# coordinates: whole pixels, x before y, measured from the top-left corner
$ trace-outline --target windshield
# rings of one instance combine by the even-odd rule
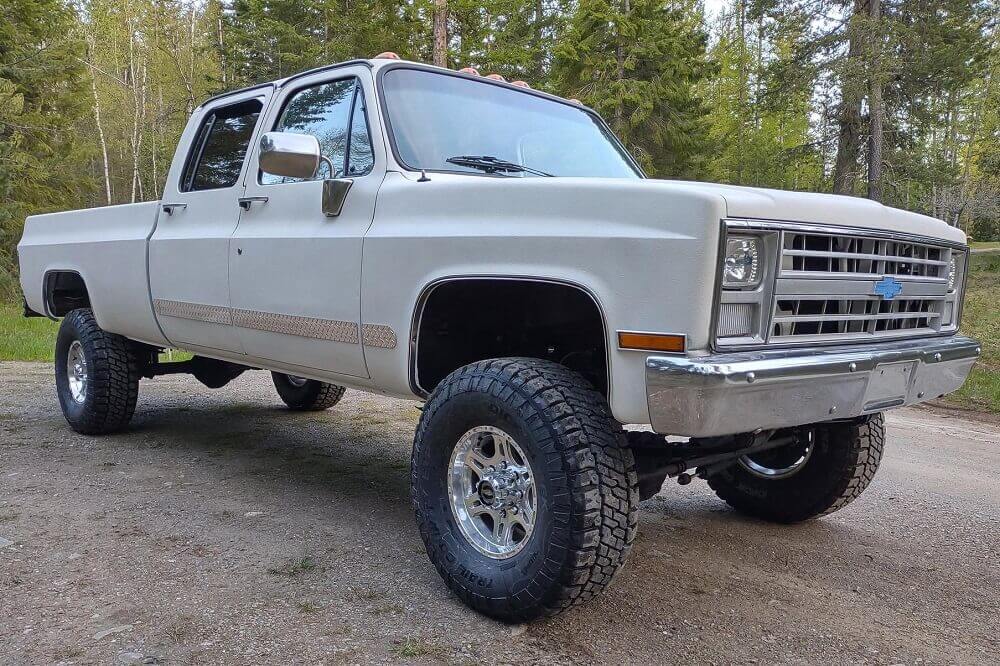
[[[600,120],[582,109],[504,87],[450,75],[408,68],[396,68],[384,72],[382,88],[397,155],[407,168],[452,171],[520,177],[535,177],[539,172],[559,176],[638,178],[638,174],[623,151]],[[483,158],[524,166],[525,170],[492,168]]]

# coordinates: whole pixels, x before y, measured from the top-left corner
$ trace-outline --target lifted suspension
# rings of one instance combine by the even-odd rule
[[[667,478],[677,478],[679,485],[687,485],[693,478],[687,471],[694,469],[699,477],[704,478],[712,473],[735,463],[744,456],[795,444],[809,430],[808,426],[777,431],[769,430],[714,438],[693,438],[686,442],[676,443],[668,442],[665,436],[650,432],[631,431],[626,434],[635,459],[639,483],[640,500],[645,500],[657,494]]]

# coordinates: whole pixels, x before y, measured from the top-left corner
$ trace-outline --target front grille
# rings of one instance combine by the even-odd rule
[[[790,340],[807,341],[807,336],[826,339],[891,334],[933,334],[936,330],[942,315],[944,297],[934,298],[899,299],[888,301],[875,297],[837,299],[826,296],[793,298],[777,298],[770,339],[774,341]]]
[[[943,279],[947,278],[948,265],[946,248],[929,244],[846,234],[827,234],[785,231],[783,235],[781,271],[785,275],[815,275],[825,277],[869,277],[880,278],[885,275]]]
[[[947,246],[846,233],[825,233],[785,230],[780,235],[780,270],[776,280],[773,312],[766,341],[776,343],[797,343],[927,335],[933,335],[951,322],[948,304],[947,278],[950,255]],[[875,293],[875,285],[889,275],[898,282],[903,291],[895,298],[886,299]]]

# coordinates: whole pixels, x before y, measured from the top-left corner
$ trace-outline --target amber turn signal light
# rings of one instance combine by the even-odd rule
[[[618,331],[618,344],[621,349],[681,353],[685,351],[685,337],[681,335],[627,332]]]

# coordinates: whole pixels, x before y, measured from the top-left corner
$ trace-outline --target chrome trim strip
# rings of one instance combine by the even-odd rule
[[[363,337],[366,346],[388,349],[394,349],[398,343],[394,332],[388,325],[364,324],[359,333],[359,327],[355,322],[307,317],[244,309],[240,309],[164,299],[153,299],[154,311],[159,316],[166,316],[223,325],[230,325],[241,328],[359,345]]]
[[[233,325],[232,310],[228,307],[202,304],[164,299],[153,299],[154,312],[158,315],[224,325]]]
[[[363,345],[367,347],[374,347],[386,349],[394,349],[398,343],[397,337],[394,332],[390,327],[384,325],[370,324],[362,324],[362,337]]]
[[[736,218],[727,218],[722,220],[732,228],[738,229],[784,231],[797,231],[807,233],[813,233],[837,235],[851,235],[875,237],[906,242],[912,242],[942,246],[954,249],[968,250],[968,245],[948,240],[904,232],[899,232],[863,227],[848,227],[825,224],[813,224],[806,222]]]
[[[235,326],[242,328],[353,344],[359,344],[358,325],[354,322],[297,316],[242,309],[233,309],[233,322]]]
[[[959,389],[982,350],[978,340],[957,336],[944,339],[921,339],[862,346],[850,345],[824,349],[784,350],[773,349],[692,357],[652,355],[646,359],[646,390],[651,423],[658,433],[692,436],[717,436],[770,428],[787,427],[844,418],[852,418],[894,406],[916,404]],[[892,368],[900,369],[907,377],[897,395],[883,395],[886,372],[891,376]]]

